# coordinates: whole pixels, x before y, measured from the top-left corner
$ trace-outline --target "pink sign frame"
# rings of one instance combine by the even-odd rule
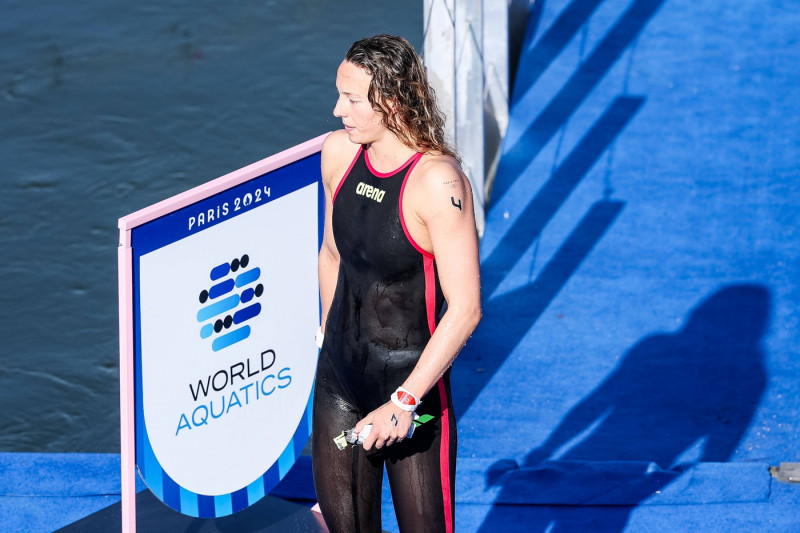
[[[327,133],[301,144],[145,208],[119,219],[120,238],[118,252],[119,334],[120,364],[120,406],[122,525],[122,532],[136,532],[136,485],[134,377],[134,350],[133,281],[133,250],[131,244],[131,229],[168,214],[321,151]]]

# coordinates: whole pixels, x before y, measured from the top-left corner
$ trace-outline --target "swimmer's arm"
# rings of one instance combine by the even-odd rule
[[[319,255],[318,270],[321,305],[321,325],[324,330],[328,314],[337,283],[340,257],[332,232],[332,201],[333,195],[346,167],[346,157],[352,150],[346,137],[346,133],[342,130],[330,134],[324,142],[321,154],[321,170],[325,199],[325,207],[323,240]]]
[[[415,367],[402,386],[420,398],[429,392],[451,365],[481,319],[478,244],[470,186],[467,178],[450,163],[436,163],[420,177],[421,187],[414,195],[418,217],[428,230],[438,270],[440,282],[448,307]],[[355,431],[359,431],[367,424],[374,425],[364,444],[364,449],[368,450],[373,446],[380,448],[404,440],[411,423],[411,413],[399,410],[390,400],[356,424]]]
[[[475,225],[471,187],[467,178],[455,167],[445,162],[436,162],[419,181],[424,191],[415,211],[428,230],[443,293],[448,306],[414,369],[402,386],[419,397],[428,393],[451,365],[477,326],[481,318],[479,254],[477,233]]]

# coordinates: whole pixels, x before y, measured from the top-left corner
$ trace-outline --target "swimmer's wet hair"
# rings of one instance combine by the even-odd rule
[[[368,98],[374,110],[382,116],[385,126],[405,144],[418,151],[451,156],[459,160],[458,155],[445,140],[444,129],[445,118],[437,106],[433,89],[429,85],[422,61],[408,41],[401,37],[382,34],[356,41],[345,55],[345,60],[364,69],[372,77]]]

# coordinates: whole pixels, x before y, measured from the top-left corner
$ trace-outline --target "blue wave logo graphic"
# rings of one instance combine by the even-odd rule
[[[240,258],[213,267],[209,274],[211,285],[208,289],[203,289],[199,295],[201,307],[197,313],[197,321],[202,324],[199,335],[203,339],[213,338],[211,345],[214,353],[249,337],[252,326],[243,323],[257,316],[261,311],[261,304],[253,300],[262,296],[264,289],[263,284],[257,282],[262,274],[259,267],[250,268],[250,257],[245,254]]]

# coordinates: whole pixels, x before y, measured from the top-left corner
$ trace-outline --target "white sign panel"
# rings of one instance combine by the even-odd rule
[[[132,264],[136,465],[151,491],[169,506],[189,516],[220,517],[241,510],[263,497],[288,471],[305,444],[310,432],[310,402],[317,356],[313,335],[320,318],[316,267],[320,234],[319,154],[302,159],[192,203],[131,230]]]

